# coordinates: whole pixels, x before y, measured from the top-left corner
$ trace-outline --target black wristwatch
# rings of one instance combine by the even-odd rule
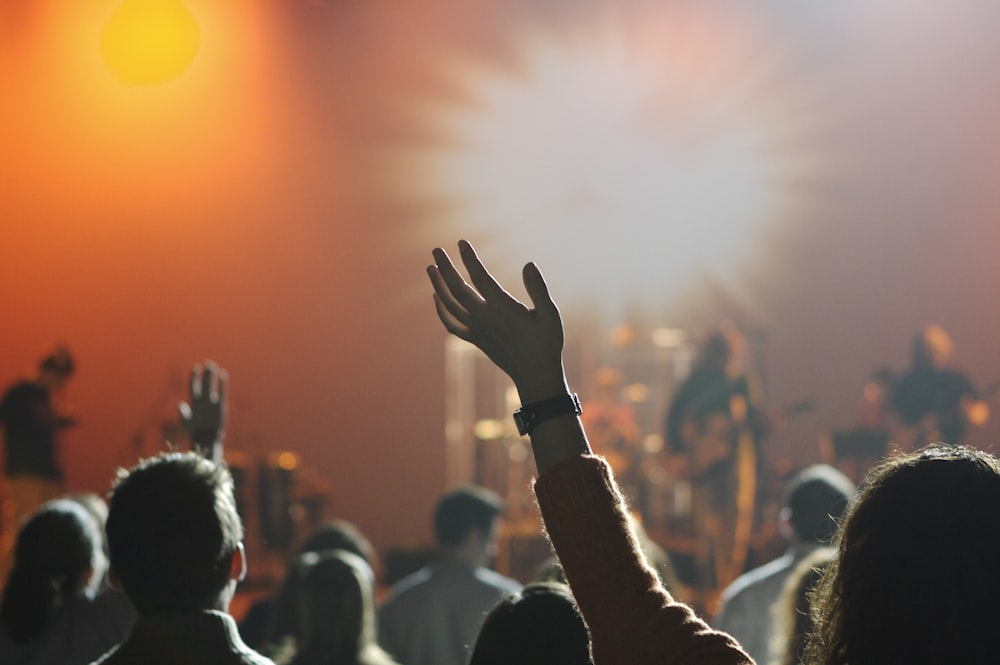
[[[580,415],[582,411],[579,397],[575,393],[555,396],[532,404],[524,405],[512,414],[520,436],[529,435],[540,424],[545,421],[558,416],[571,414]]]

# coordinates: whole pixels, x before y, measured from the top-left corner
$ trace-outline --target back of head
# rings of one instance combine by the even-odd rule
[[[518,593],[501,600],[488,615],[481,629],[468,665],[592,665],[586,626],[566,585],[548,582],[531,584]]]
[[[810,645],[810,663],[864,665],[868,663],[983,663],[996,661],[996,647],[993,632],[1000,621],[1000,570],[995,563],[1000,540],[1000,462],[982,451],[938,445],[888,460],[872,471],[844,524],[839,551],[819,585],[813,609],[817,632]]]
[[[297,639],[299,651],[293,663],[325,663],[331,665],[354,665],[358,663],[388,663],[392,660],[377,647],[371,569],[361,557],[342,550],[331,550],[303,555],[300,561],[298,580],[299,625]]]
[[[435,536],[439,545],[443,547],[454,547],[462,544],[469,532],[476,531],[488,534],[496,520],[503,512],[503,500],[492,491],[479,487],[464,487],[449,491],[439,500],[434,513],[433,523]]]
[[[797,539],[803,542],[830,543],[836,535],[840,519],[846,510],[855,490],[853,482],[840,471],[829,465],[813,465],[798,473],[785,488],[784,504],[787,509],[789,521]]]
[[[230,579],[232,557],[243,537],[242,524],[235,508],[232,478],[227,468],[194,453],[171,452],[145,460],[128,472],[120,472],[110,501],[107,534],[112,570],[139,614],[161,611],[183,611],[216,607]]]
[[[328,550],[341,550],[350,552],[364,559],[367,564],[374,568],[376,561],[375,549],[371,543],[355,525],[345,520],[338,519],[327,522],[316,528],[299,548],[297,554],[303,554],[309,552],[320,552]]]
[[[61,603],[79,593],[85,588],[90,570],[102,568],[101,536],[94,520],[84,508],[72,501],[56,500],[45,504],[25,522],[17,537],[14,566],[7,581],[0,606],[0,618],[12,638],[18,642],[26,642],[40,633]]]

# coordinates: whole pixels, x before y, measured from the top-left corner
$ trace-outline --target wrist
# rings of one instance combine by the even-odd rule
[[[539,402],[545,399],[559,395],[571,393],[561,365],[557,371],[545,372],[539,372],[532,376],[514,381],[522,405],[526,405]]]

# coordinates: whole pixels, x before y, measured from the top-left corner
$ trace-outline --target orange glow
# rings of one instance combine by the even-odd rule
[[[120,82],[131,86],[160,85],[176,80],[190,68],[200,48],[201,31],[196,20],[180,0],[125,0],[115,11],[105,26],[101,39],[101,53],[109,69]]]

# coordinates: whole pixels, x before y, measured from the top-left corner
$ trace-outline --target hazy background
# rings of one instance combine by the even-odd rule
[[[843,1],[836,3],[595,1],[183,0],[200,27],[200,48],[192,67],[166,85],[128,88],[113,77],[100,53],[101,30],[120,1],[6,0],[0,7],[0,380],[11,383],[57,341],[71,345],[80,369],[66,392],[82,423],[65,437],[64,458],[72,489],[104,490],[115,468],[156,451],[160,424],[183,394],[190,362],[214,357],[232,373],[230,448],[257,459],[274,450],[293,450],[331,484],[328,513],[355,521],[380,547],[429,541],[428,510],[445,484],[445,336],[434,315],[424,270],[432,248],[467,236],[514,286],[523,261],[538,260],[569,320],[590,322],[570,332],[570,351],[598,361],[609,329],[629,318],[699,334],[724,316],[755,332],[772,403],[814,396],[819,407],[771,442],[774,451],[802,463],[814,461],[819,432],[852,423],[864,380],[877,365],[905,368],[912,334],[928,321],[943,324],[955,337],[958,363],[982,386],[1000,379],[1000,311],[994,306],[1000,244],[1000,85],[1000,4],[969,0],[941,3]],[[997,418],[976,436],[987,446],[998,437]],[[569,377],[582,391],[589,377]]]

